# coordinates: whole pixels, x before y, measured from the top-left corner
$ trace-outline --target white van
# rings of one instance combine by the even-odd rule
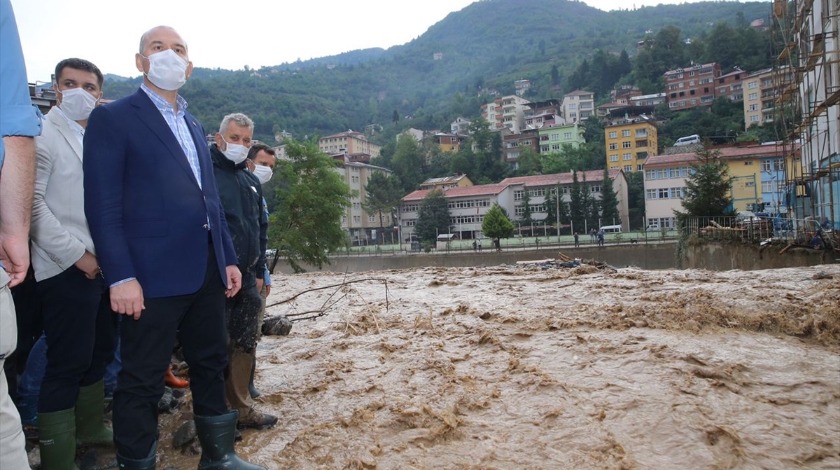
[[[687,136],[679,138],[674,144],[674,146],[682,146],[694,144],[700,144],[700,136],[696,134],[693,135]]]
[[[621,233],[622,229],[622,225],[607,225],[609,226],[604,226],[600,227],[600,230],[606,233]]]

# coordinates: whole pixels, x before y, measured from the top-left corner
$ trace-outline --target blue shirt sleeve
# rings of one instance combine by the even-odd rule
[[[13,10],[9,0],[0,0],[0,110],[0,133],[1,137],[14,136],[39,136],[41,131],[41,122],[38,110],[32,104],[29,93],[25,64]],[[5,155],[5,147],[0,139],[0,169]]]

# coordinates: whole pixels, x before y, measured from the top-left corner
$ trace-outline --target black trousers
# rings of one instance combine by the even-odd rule
[[[224,372],[228,362],[225,317],[225,287],[220,280],[213,247],[209,245],[208,263],[203,286],[194,294],[162,298],[145,298],[145,310],[137,321],[128,316],[121,319],[120,330],[122,367],[113,399],[113,423],[115,444],[119,455],[131,459],[143,459],[148,457],[152,446],[157,439],[158,411],[157,405],[164,391],[164,374],[169,366],[176,337],[180,344],[189,367],[194,414],[200,416],[217,416],[227,413],[224,390]]]
[[[36,291],[40,296],[47,347],[47,364],[39,395],[38,411],[42,413],[64,410],[74,407],[78,393],[79,387],[94,384],[103,378],[106,366],[113,360],[115,332],[115,318],[110,307],[110,300],[102,278],[88,279],[78,268],[70,267],[60,274],[36,283]]]

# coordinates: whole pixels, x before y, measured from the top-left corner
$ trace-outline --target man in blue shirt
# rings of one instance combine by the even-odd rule
[[[0,145],[0,346],[0,469],[29,468],[19,415],[9,395],[7,381],[2,369],[5,358],[14,351],[17,336],[15,314],[10,288],[22,282],[26,275],[29,265],[29,250],[28,239],[35,174],[35,147],[33,137],[40,134],[40,121],[37,109],[33,107],[29,97],[25,66],[16,23],[10,0],[0,0],[0,131],[2,138]]]

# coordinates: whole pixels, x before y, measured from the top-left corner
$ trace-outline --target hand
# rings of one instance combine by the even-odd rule
[[[241,273],[236,265],[231,265],[226,267],[227,283],[226,294],[225,292],[226,297],[231,298],[237,294],[241,288],[241,284],[242,278]]]
[[[96,256],[88,251],[85,251],[81,258],[73,265],[84,273],[85,277],[92,280],[99,274],[100,270]]]
[[[117,285],[110,288],[111,307],[114,312],[132,317],[136,320],[140,318],[142,311],[145,307],[143,294],[141,286],[137,280],[132,280],[121,284]]]
[[[13,287],[23,282],[27,274],[29,267],[29,246],[28,237],[24,237],[20,238],[8,236],[4,236],[0,232],[0,259],[10,278],[9,287]]]
[[[261,293],[263,288],[264,282],[264,280],[259,278],[256,280],[257,292],[260,293]]]
[[[264,285],[265,293],[265,297],[268,297],[270,294],[272,286],[271,284],[266,284],[268,285]]]

